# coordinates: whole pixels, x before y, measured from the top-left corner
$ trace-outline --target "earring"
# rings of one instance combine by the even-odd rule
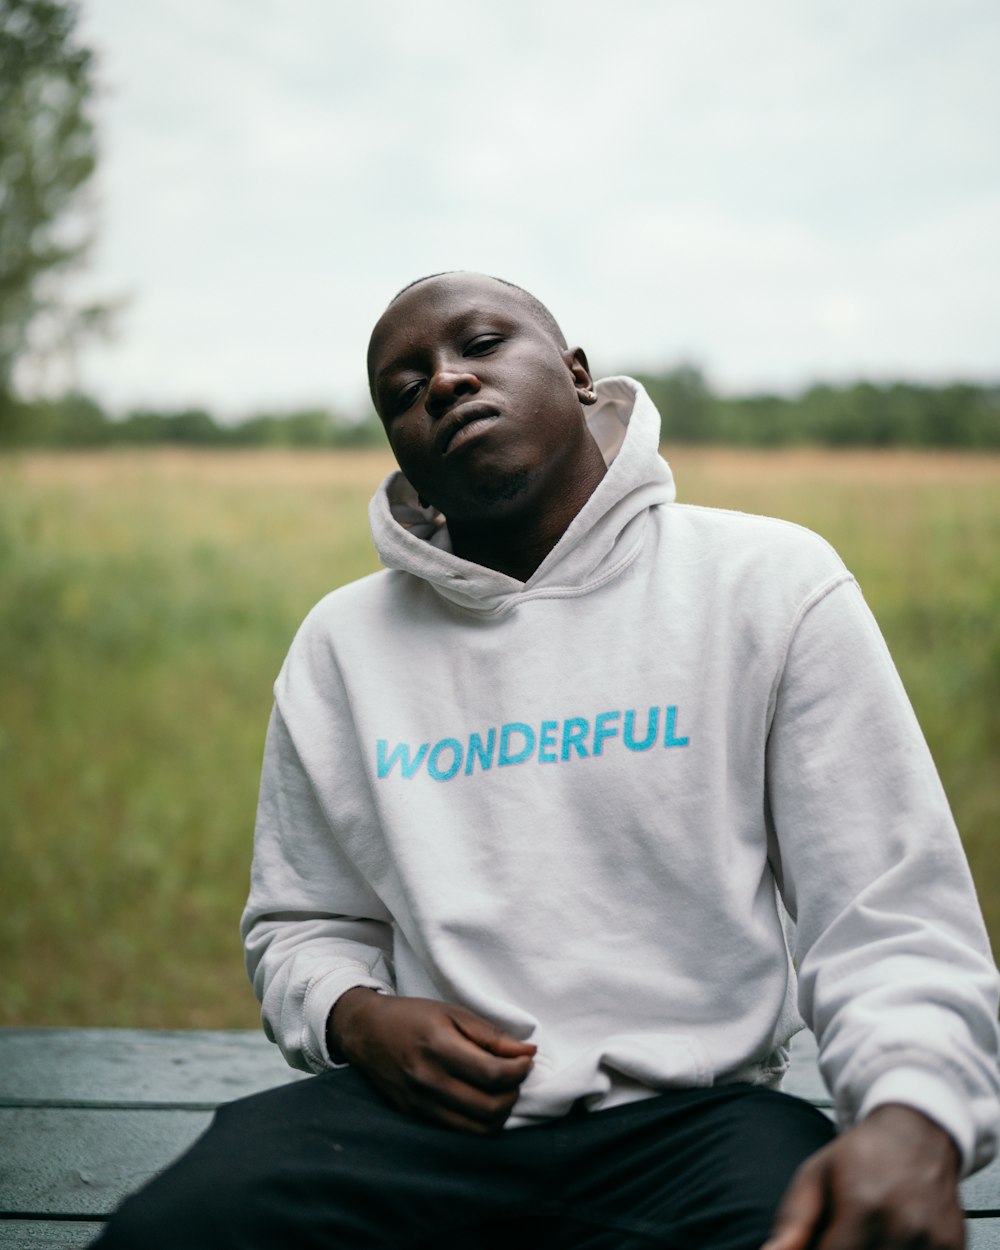
[[[581,403],[590,404],[596,402],[597,394],[593,389],[581,389],[579,393]]]

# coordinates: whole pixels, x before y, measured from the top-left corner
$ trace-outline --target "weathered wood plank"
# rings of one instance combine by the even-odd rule
[[[818,1106],[827,1107],[831,1105],[829,1094],[822,1080],[817,1065],[817,1049],[814,1037],[808,1030],[803,1030],[792,1039],[790,1051],[790,1065],[782,1083],[783,1090],[814,1102]]]
[[[989,1166],[962,1182],[961,1187],[962,1202],[965,1209],[969,1212],[981,1211],[1000,1212],[1000,1159],[995,1159]]]
[[[197,1104],[207,1107],[304,1077],[308,1075],[289,1068],[277,1048],[258,1031],[196,1031],[109,1029],[0,1029],[0,1105],[42,1104],[46,1105]]]
[[[276,1047],[257,1030],[203,1031],[112,1029],[0,1029],[0,1105],[120,1105],[124,1103],[214,1106],[221,1102],[308,1076],[287,1066]],[[805,1030],[793,1040],[790,1067],[782,1088],[821,1104],[830,1102],[817,1069],[815,1041]]]
[[[87,1029],[0,1029],[0,1139],[4,1144],[0,1173],[0,1210],[9,1214],[99,1216],[107,1215],[123,1197],[176,1157],[208,1125],[210,1108],[226,1100],[307,1076],[287,1068],[276,1049],[257,1031],[198,1032],[194,1031]],[[829,1108],[829,1101],[816,1068],[814,1040],[804,1032],[793,1043],[791,1067],[783,1088]],[[968,1211],[1000,1211],[1000,1165],[999,1161],[962,1184],[963,1200]],[[49,1234],[29,1220],[0,1220],[0,1250],[5,1250],[15,1234],[27,1245],[59,1244],[36,1240]],[[976,1250],[1000,1250],[1000,1220],[974,1218],[970,1223],[970,1246]],[[63,1240],[68,1247],[87,1243]]]
[[[204,1130],[211,1118],[211,1112],[195,1111],[0,1108],[0,1138],[5,1144],[0,1170],[0,1211],[10,1215],[69,1215],[105,1217],[130,1193],[173,1160]]]
[[[98,1234],[102,1226],[99,1222],[81,1221],[35,1221],[8,1220],[0,1222],[0,1250],[84,1250]],[[1000,1219],[974,1219],[967,1223],[967,1250],[1000,1250]]]
[[[969,1219],[966,1225],[967,1250],[1000,1250],[1000,1219],[994,1218]]]
[[[102,1228],[102,1223],[89,1221],[54,1221],[0,1220],[0,1250],[79,1250],[90,1245]]]

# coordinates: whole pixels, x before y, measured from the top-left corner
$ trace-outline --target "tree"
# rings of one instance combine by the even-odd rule
[[[704,375],[699,366],[690,362],[681,362],[670,371],[659,375],[639,375],[639,379],[644,385],[661,414],[663,427],[662,434],[664,441],[683,442],[712,442],[716,434],[711,391]]]
[[[85,258],[91,239],[88,207],[83,193],[95,169],[97,152],[93,125],[88,111],[94,90],[93,53],[76,42],[77,4],[55,0],[0,0],[0,424],[13,402],[15,364],[29,351],[41,353],[71,346],[82,335],[103,326],[111,310],[105,305],[73,306],[63,291],[66,275]]]

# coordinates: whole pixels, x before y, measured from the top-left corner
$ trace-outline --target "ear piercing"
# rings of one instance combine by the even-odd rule
[[[596,402],[597,395],[595,390],[591,389],[581,389],[579,393],[581,402],[590,403]]]

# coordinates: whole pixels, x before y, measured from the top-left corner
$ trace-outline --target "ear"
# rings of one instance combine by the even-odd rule
[[[588,406],[596,403],[597,397],[596,391],[585,352],[581,347],[566,348],[563,352],[563,358],[572,377],[581,404]]]

